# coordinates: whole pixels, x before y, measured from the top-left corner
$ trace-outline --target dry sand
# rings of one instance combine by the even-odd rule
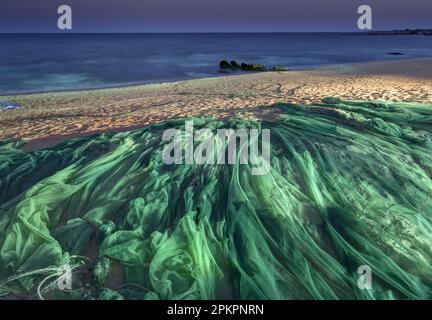
[[[0,101],[12,101],[20,103],[25,108],[0,113],[0,140],[9,139],[22,139],[30,142],[26,149],[32,149],[49,146],[70,138],[99,132],[122,131],[173,118],[209,115],[224,118],[232,115],[259,118],[271,118],[275,111],[274,104],[278,102],[311,103],[321,101],[323,97],[331,96],[346,99],[360,99],[432,103],[432,58],[422,59],[335,66],[306,71],[298,71],[259,73],[194,80],[162,84],[155,84],[121,88],[74,92],[50,93],[4,97],[0,97]]]

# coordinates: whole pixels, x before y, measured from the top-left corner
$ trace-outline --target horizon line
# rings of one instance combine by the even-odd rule
[[[398,29],[385,29],[363,30],[350,30],[328,31],[154,31],[150,32],[140,31],[84,31],[77,32],[71,31],[62,31],[34,32],[0,32],[0,34],[254,34],[261,33],[263,34],[288,33],[353,33],[383,32],[406,31],[408,30],[412,31],[416,31],[431,30],[431,28],[400,28]]]

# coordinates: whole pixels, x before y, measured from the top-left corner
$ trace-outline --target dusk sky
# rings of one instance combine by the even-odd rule
[[[389,0],[233,0],[36,0],[0,0],[0,32],[57,32],[58,5],[66,4],[71,6],[73,11],[73,32],[286,32],[309,31],[347,31],[356,30],[358,5],[369,4],[373,11],[373,30],[416,28],[432,28],[432,0],[393,1]]]

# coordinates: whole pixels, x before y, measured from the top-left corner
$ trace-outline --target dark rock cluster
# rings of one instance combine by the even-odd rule
[[[239,70],[255,72],[274,71],[288,71],[288,69],[284,67],[280,66],[274,66],[269,68],[262,64],[251,64],[243,63],[239,64],[236,60],[231,61],[223,60],[219,62],[220,72],[226,73],[230,70]]]

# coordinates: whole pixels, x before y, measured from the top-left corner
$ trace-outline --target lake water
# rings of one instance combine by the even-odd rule
[[[242,62],[285,66],[291,69],[299,69],[323,65],[432,56],[432,36],[371,36],[345,35],[333,33],[312,33],[306,34],[292,33],[260,34],[19,34],[0,34],[0,94],[90,89],[95,88],[123,86],[133,84],[156,83],[221,75],[218,66],[219,61],[224,59]],[[401,56],[389,55],[388,52],[402,52]]]

